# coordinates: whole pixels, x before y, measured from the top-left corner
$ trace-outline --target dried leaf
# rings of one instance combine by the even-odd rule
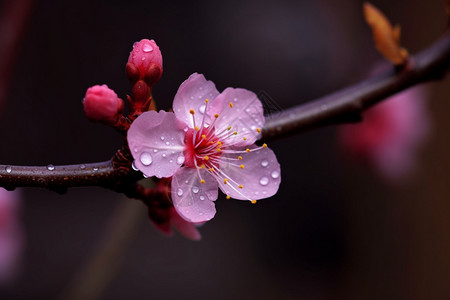
[[[400,65],[405,63],[408,58],[408,51],[400,46],[400,36],[401,30],[398,24],[394,28],[382,12],[371,4],[367,2],[363,5],[365,20],[371,28],[373,32],[373,36],[376,47],[381,54],[395,65]]]

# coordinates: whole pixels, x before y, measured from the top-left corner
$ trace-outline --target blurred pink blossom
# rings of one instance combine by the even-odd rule
[[[96,85],[91,87],[87,89],[85,97],[83,103],[85,113],[88,119],[94,121],[106,123],[110,124],[114,124],[118,119],[120,115],[123,111],[124,106],[123,102],[112,89],[108,88],[104,83],[103,85]]]
[[[265,122],[262,104],[254,93],[244,89],[227,88],[222,93],[218,92],[213,82],[207,81],[203,75],[194,73],[178,89],[173,105],[174,113],[162,111],[158,112],[154,111],[145,112],[133,122],[128,132],[128,143],[134,159],[134,165],[148,177],[155,176],[159,178],[173,176],[171,184],[171,193],[174,206],[179,215],[189,222],[198,223],[207,221],[214,217],[216,211],[214,203],[218,196],[218,187],[230,198],[253,201],[272,196],[277,192],[281,180],[280,173],[280,166],[273,152],[265,144],[260,147],[254,144]]]
[[[363,122],[358,124],[344,125],[339,128],[339,139],[341,144],[353,157],[361,159],[375,167],[380,173],[389,179],[398,179],[415,169],[417,152],[425,140],[429,133],[430,123],[426,104],[427,92],[425,86],[418,86],[395,95],[365,112],[363,116]]]
[[[10,192],[0,187],[0,284],[6,284],[12,280],[17,274],[19,267],[22,252],[23,242],[22,230],[18,218],[19,201],[17,192]]]

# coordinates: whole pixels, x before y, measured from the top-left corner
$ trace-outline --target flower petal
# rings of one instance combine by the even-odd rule
[[[230,126],[231,126],[231,132],[236,132],[237,134],[231,136],[229,142],[233,142],[234,145],[239,146],[252,145],[256,140],[260,133],[259,130],[264,126],[265,122],[263,107],[261,101],[257,98],[256,94],[248,90],[239,88],[227,88],[214,100],[208,112],[212,116],[215,114],[219,114],[219,116],[215,123],[215,127],[218,134]]]
[[[175,117],[174,113],[162,111],[158,112],[154,111],[150,111],[144,113],[133,122],[128,132],[128,141],[129,147],[134,159],[134,165],[148,177],[155,176],[159,178],[172,176],[179,167],[183,164],[184,160],[183,152],[184,148],[184,137],[185,133],[182,128],[186,126]]]
[[[214,202],[218,196],[218,188],[217,181],[203,169],[198,170],[193,168],[182,168],[173,175],[171,187],[173,204],[180,216],[186,220],[193,223],[205,222],[213,218],[216,212]],[[202,179],[206,181],[203,184],[199,182]],[[200,180],[199,174],[200,173],[201,178]]]
[[[268,148],[261,148],[257,150],[254,148],[250,152],[226,154],[220,165],[221,172],[229,179],[226,184],[219,182],[220,188],[224,193],[236,199],[249,200],[256,200],[273,196],[277,191],[281,181],[280,166],[273,151]],[[237,159],[240,155],[243,159]],[[242,188],[238,187],[242,184]]]
[[[194,223],[189,222],[182,218],[178,213],[174,207],[170,207],[170,219],[172,224],[181,234],[187,238],[192,240],[197,241],[201,239],[201,235],[197,229],[197,228]]]
[[[194,128],[193,118],[190,112],[192,108],[195,112],[194,116],[195,118],[196,126],[200,127],[201,124],[204,117],[206,117],[205,124],[209,124],[210,120],[208,116],[205,112],[206,105],[205,98],[211,101],[219,95],[214,83],[211,81],[207,81],[202,74],[194,73],[186,80],[181,84],[174,99],[173,105],[173,109],[177,117],[178,118],[186,123],[190,128]]]

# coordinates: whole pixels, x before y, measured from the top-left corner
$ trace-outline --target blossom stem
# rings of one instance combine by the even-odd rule
[[[262,140],[271,140],[327,125],[357,122],[362,119],[361,112],[392,95],[414,85],[443,77],[450,66],[450,30],[449,28],[442,38],[421,53],[411,57],[410,62],[400,69],[393,69],[389,72],[370,78],[352,86],[319,99],[286,110],[267,120],[266,124],[262,131]],[[0,165],[0,186],[10,189],[18,187],[41,187],[63,192],[69,187],[92,186],[100,186],[122,192],[134,198],[141,198],[143,194],[136,187],[136,181],[142,178],[139,172],[134,172],[131,168],[131,160],[123,159],[119,165],[115,156],[112,160],[98,163],[83,164],[49,167],[40,167]]]

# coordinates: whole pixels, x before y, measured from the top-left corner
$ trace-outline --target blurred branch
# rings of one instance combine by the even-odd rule
[[[270,140],[328,125],[356,122],[362,120],[362,112],[390,96],[416,84],[443,77],[450,66],[450,33],[448,29],[442,38],[425,50],[415,56],[411,56],[409,62],[401,68],[394,69],[381,75],[370,78],[345,89],[324,97],[286,110],[268,120],[262,132],[262,140]],[[139,188],[136,182],[143,177],[139,172],[133,171],[131,167],[132,158],[128,149],[118,151],[115,157],[109,161],[97,163],[61,166],[33,167],[0,165],[0,185],[8,189],[13,189],[17,187],[41,187],[63,192],[69,187],[90,186],[100,186],[124,193],[130,197],[143,199],[154,194],[152,190]]]

